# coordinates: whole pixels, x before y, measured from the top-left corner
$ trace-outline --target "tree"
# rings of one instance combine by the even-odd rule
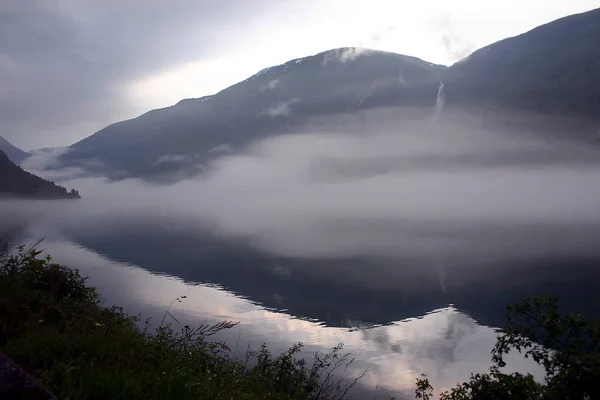
[[[455,388],[441,394],[439,400],[473,400],[484,399],[488,400],[551,399],[600,399],[600,321],[587,318],[580,314],[562,314],[559,310],[557,298],[542,296],[534,299],[524,298],[520,303],[507,307],[507,329],[500,335],[492,352],[492,366],[487,374],[473,374],[467,382],[457,384]],[[506,374],[501,371],[506,365],[503,357],[512,350],[517,350],[527,358],[531,358],[545,368],[546,376],[544,382],[536,382],[532,375],[518,373]],[[425,375],[417,381],[416,398],[426,400],[433,400],[433,389]]]

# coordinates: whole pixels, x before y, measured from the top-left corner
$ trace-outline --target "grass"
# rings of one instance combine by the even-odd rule
[[[20,246],[16,255],[0,254],[0,350],[26,370],[59,399],[343,399],[360,378],[348,381],[338,379],[335,370],[347,368],[352,362],[348,354],[343,354],[341,345],[326,354],[316,354],[311,365],[299,356],[302,345],[297,344],[279,356],[273,356],[264,345],[256,351],[248,351],[244,360],[234,358],[226,344],[210,340],[219,330],[231,328],[236,323],[224,322],[216,325],[184,326],[177,330],[163,322],[157,330],[150,332],[148,321],[142,329],[139,319],[128,315],[119,307],[105,308],[97,291],[88,285],[78,271],[52,262],[51,257],[41,258],[35,246],[28,248]]]

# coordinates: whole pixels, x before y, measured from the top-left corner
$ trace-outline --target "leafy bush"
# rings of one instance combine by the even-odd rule
[[[102,306],[100,297],[77,271],[52,262],[51,258],[38,258],[41,252],[32,247],[19,247],[17,255],[0,255],[0,350],[28,371],[60,399],[265,399],[342,399],[358,380],[344,382],[335,377],[334,371],[353,362],[348,355],[341,354],[342,347],[338,346],[329,354],[316,354],[312,365],[297,357],[302,345],[298,344],[277,357],[272,356],[264,345],[256,352],[248,351],[245,360],[234,359],[226,344],[209,340],[220,331],[237,325],[231,322],[193,327],[185,326],[178,331],[163,322],[156,332],[149,332],[149,322],[141,329],[139,319],[127,315],[118,307],[106,308]],[[170,306],[165,315],[170,315]]]
[[[535,299],[524,298],[520,303],[508,307],[508,328],[499,336],[492,353],[492,366],[488,374],[473,374],[468,382],[461,383],[449,391],[442,393],[439,398],[445,400],[487,399],[491,400],[546,399],[600,399],[600,321],[587,318],[579,314],[561,314],[556,298],[543,296]],[[546,374],[544,382],[537,382],[531,374],[505,374],[500,371],[507,365],[503,357],[512,350],[516,350],[544,367]],[[428,400],[433,399],[433,388],[424,375],[417,383],[416,398]]]

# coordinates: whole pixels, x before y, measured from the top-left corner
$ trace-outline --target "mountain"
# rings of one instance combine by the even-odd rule
[[[72,146],[64,159],[71,165],[81,165],[94,159],[93,169],[109,170],[115,176],[139,176],[160,174],[203,162],[224,152],[240,150],[251,141],[271,135],[289,132],[303,124],[308,118],[389,105],[433,108],[442,75],[447,67],[429,63],[413,57],[365,49],[346,48],[328,51],[262,70],[255,75],[212,96],[183,100],[174,106],[151,111],[137,118],[113,124]]]
[[[11,161],[5,152],[0,151],[0,195],[14,197],[40,199],[71,199],[80,198],[79,194],[75,189],[68,192],[66,188],[57,185],[52,182],[43,179],[35,175],[25,171]]]
[[[503,40],[481,49],[450,67],[445,78],[446,100],[448,104],[473,106],[483,104],[497,107],[538,112],[543,114],[564,115],[593,118],[598,118],[600,109],[600,29],[600,8],[586,13],[569,16],[541,26],[521,35]]]
[[[404,55],[358,48],[344,48],[332,50],[265,69],[249,78],[214,95],[183,100],[173,106],[151,111],[139,117],[111,125],[72,146],[62,158],[63,165],[82,167],[92,172],[107,174],[113,178],[175,176],[179,178],[198,173],[204,163],[226,152],[240,151],[252,141],[274,135],[297,132],[310,118],[348,113],[361,115],[362,111],[382,107],[405,107],[422,116],[423,121],[429,121],[442,81],[445,92],[445,105],[448,110],[466,110],[476,114],[475,121],[498,124],[503,128],[518,120],[517,110],[525,113],[517,128],[526,130],[532,119],[532,113],[540,115],[546,126],[564,133],[596,131],[600,111],[600,9],[561,19],[537,28],[522,35],[501,41],[479,50],[449,68]],[[566,126],[553,121],[565,117],[576,118],[578,125]]]
[[[13,145],[4,138],[0,136],[0,151],[4,152],[12,162],[18,165],[26,158],[29,157],[30,154],[21,150]]]

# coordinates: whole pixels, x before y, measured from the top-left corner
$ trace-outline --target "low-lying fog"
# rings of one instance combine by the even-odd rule
[[[256,142],[240,153],[227,153],[204,167],[206,172],[194,179],[164,186],[133,180],[113,182],[98,178],[63,179],[76,171],[41,171],[36,169],[50,161],[51,154],[39,154],[26,162],[24,168],[52,179],[63,178],[61,185],[78,189],[84,198],[80,201],[48,202],[1,202],[0,207],[1,218],[8,224],[28,217],[51,224],[86,224],[94,228],[118,218],[176,218],[185,229],[209,230],[215,235],[249,240],[262,249],[280,255],[311,257],[370,255],[401,257],[431,253],[451,257],[494,257],[500,254],[525,254],[594,253],[600,243],[600,151],[592,145],[561,140],[538,133],[478,129],[455,119],[404,123],[390,109],[362,115],[360,133],[356,128],[356,118],[348,116],[334,120],[309,123],[302,133],[279,136]]]

